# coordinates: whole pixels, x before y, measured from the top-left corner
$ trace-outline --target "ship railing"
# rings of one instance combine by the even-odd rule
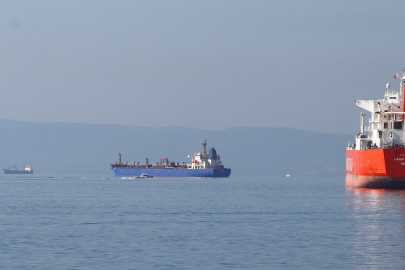
[[[392,140],[383,140],[381,144],[382,147],[380,148],[386,149],[390,148],[394,148],[394,145]]]
[[[405,148],[405,140],[401,141],[397,144],[396,144],[391,140],[393,139],[382,139],[379,144],[378,146],[377,143],[370,143],[372,144],[366,143],[362,143],[360,147],[361,150],[372,149],[384,149],[401,148]],[[356,145],[355,143],[353,144],[349,144],[347,148],[345,149],[350,150],[354,150],[356,149]]]
[[[355,143],[353,144],[349,143],[348,148],[347,146],[347,150],[355,150],[356,148],[356,144]]]
[[[391,141],[392,142],[388,141],[384,142],[381,142],[381,146],[375,145],[377,144],[372,145],[368,148],[366,149],[383,149],[400,148],[405,148],[405,143],[403,142],[396,144],[395,144]]]

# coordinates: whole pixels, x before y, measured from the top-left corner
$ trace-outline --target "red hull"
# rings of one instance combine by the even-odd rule
[[[405,189],[405,148],[392,148],[390,149],[379,149],[357,150],[346,150],[346,187],[357,188],[371,188],[394,189]]]

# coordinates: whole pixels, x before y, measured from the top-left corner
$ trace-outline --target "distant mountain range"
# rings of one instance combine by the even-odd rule
[[[203,149],[201,144],[205,138],[208,143],[208,148],[215,147],[225,166],[232,169],[231,176],[282,176],[288,174],[292,176],[345,176],[345,149],[348,140],[353,139],[351,135],[332,134],[289,128],[260,128],[244,127],[219,130],[205,130],[192,128],[174,127],[151,128],[117,125],[105,125],[25,122],[0,119],[0,166],[4,168],[16,164],[20,168],[24,165],[31,164],[36,175],[114,175],[108,164],[118,161],[118,152],[122,154],[123,162],[139,162],[144,163],[146,157],[152,162],[158,162],[162,157],[177,162],[190,161],[187,156]]]

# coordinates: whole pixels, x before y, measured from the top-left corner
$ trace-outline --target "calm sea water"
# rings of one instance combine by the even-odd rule
[[[311,178],[233,177],[225,179],[212,179],[156,178],[152,180],[121,179],[112,177],[13,177],[1,176],[0,184],[0,269],[315,269],[376,269],[405,267],[405,191],[345,190],[343,178]]]

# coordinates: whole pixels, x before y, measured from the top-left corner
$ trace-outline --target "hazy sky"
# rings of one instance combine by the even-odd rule
[[[359,114],[361,110],[355,106],[354,99],[381,99],[388,81],[396,90],[398,83],[391,77],[405,68],[405,56],[401,50],[405,47],[403,1],[236,1],[43,1],[2,1],[0,3],[0,118],[29,121],[110,124],[121,124],[146,127],[177,126],[216,129],[241,126],[268,127],[290,127],[327,132],[355,134],[359,131]]]

